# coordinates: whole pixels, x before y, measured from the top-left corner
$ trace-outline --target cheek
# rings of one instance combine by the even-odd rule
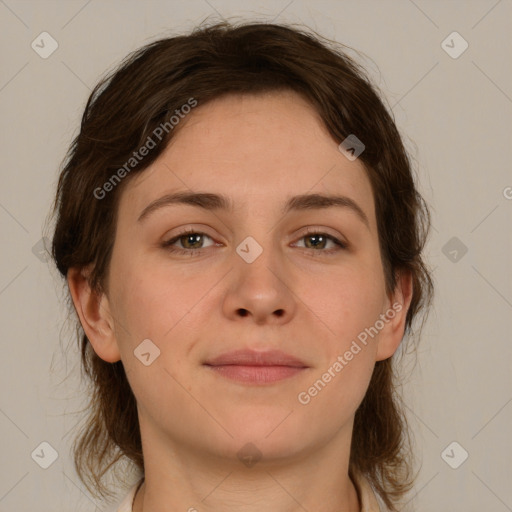
[[[379,262],[376,258],[367,261],[360,259],[352,265],[339,268],[326,278],[321,280],[321,286],[311,287],[307,297],[307,303],[316,314],[311,316],[322,320],[318,323],[324,334],[326,361],[314,376],[309,388],[305,390],[304,401],[311,400],[311,413],[324,415],[326,410],[336,410],[334,422],[345,421],[357,408],[361,402],[368,387],[374,367],[377,347],[376,342],[377,338],[368,334],[378,320],[383,308],[385,296],[384,278]]]
[[[335,340],[343,346],[348,342],[356,337],[360,332],[374,324],[382,310],[385,295],[384,290],[383,276],[372,267],[360,265],[354,265],[350,267],[341,267],[321,276],[311,274],[302,276],[297,294],[314,314],[310,316],[324,332],[327,337]]]
[[[374,360],[368,347],[360,347],[360,351],[352,355],[350,361],[346,358],[345,351],[336,352],[325,367],[318,371],[297,396],[297,408],[308,418],[316,418],[309,427],[315,431],[314,436],[321,436],[338,431],[341,425],[347,424],[351,421],[363,399],[369,384],[374,366]]]
[[[207,275],[200,276],[196,275],[188,277],[169,268],[164,265],[150,265],[134,260],[117,266],[116,275],[112,281],[116,280],[116,286],[112,289],[116,318],[126,326],[130,337],[134,342],[146,338],[162,339],[190,312],[195,308],[211,285]]]
[[[142,265],[126,261],[117,267],[117,287],[112,290],[116,333],[122,360],[128,380],[139,405],[160,421],[165,421],[173,411],[182,410],[187,403],[187,394],[182,387],[188,379],[182,374],[182,370],[187,367],[187,349],[196,336],[197,323],[194,319],[194,308],[205,294],[205,290],[196,286],[187,286],[183,277],[175,275],[154,266]],[[162,399],[165,395],[166,406],[162,408]],[[196,284],[201,283],[201,277],[195,277]]]

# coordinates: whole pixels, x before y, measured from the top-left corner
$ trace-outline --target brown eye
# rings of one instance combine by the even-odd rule
[[[327,237],[321,234],[315,234],[313,235],[308,235],[304,237],[305,240],[309,240],[311,246],[308,246],[307,242],[306,244],[305,244],[307,248],[320,248],[324,249],[328,241],[329,241]]]
[[[169,240],[162,243],[162,247],[171,252],[176,252],[182,254],[188,254],[192,256],[206,247],[203,246],[205,237],[211,239],[209,236],[201,232],[192,230],[188,230],[181,233]],[[181,247],[175,245],[178,241]]]
[[[348,248],[347,244],[332,236],[322,232],[318,231],[319,232],[309,232],[305,235],[300,238],[300,240],[306,240],[304,247],[305,249],[309,249],[312,251],[328,253],[336,252]],[[331,248],[325,248],[331,242]]]
[[[194,233],[196,234],[189,234],[180,236],[177,240],[179,240],[183,247],[189,249],[198,249],[202,247],[197,247],[197,246],[201,241],[201,237],[204,236],[198,233]]]

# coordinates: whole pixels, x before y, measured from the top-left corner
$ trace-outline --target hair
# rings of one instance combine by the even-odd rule
[[[294,91],[307,100],[318,113],[333,139],[339,143],[353,133],[366,147],[359,157],[372,186],[386,289],[390,294],[395,288],[399,272],[410,272],[413,284],[413,295],[406,317],[404,337],[417,333],[412,327],[413,320],[422,309],[427,314],[433,297],[433,281],[421,254],[430,229],[430,214],[425,201],[415,187],[410,160],[394,121],[364,69],[346,53],[349,47],[328,40],[310,30],[277,24],[220,22],[209,26],[203,25],[186,34],[156,40],[129,54],[117,68],[101,79],[88,98],[78,135],[74,139],[62,164],[52,211],[56,219],[51,249],[53,261],[61,275],[66,277],[69,269],[90,267],[89,284],[94,292],[108,293],[107,284],[120,196],[129,181],[156,160],[185,122],[169,128],[169,117],[193,98],[200,106],[225,95],[242,94],[257,95],[277,91]],[[106,363],[94,351],[80,324],[77,320],[75,324],[81,356],[82,372],[89,378],[90,394],[87,421],[72,445],[75,467],[80,478],[90,492],[105,497],[109,492],[101,480],[109,469],[125,457],[143,472],[144,464],[136,403],[121,361]],[[412,463],[414,457],[403,402],[397,391],[396,352],[391,358],[376,362],[366,395],[356,411],[350,453],[349,472],[364,474],[390,510],[397,511],[397,504],[413,486]],[[163,125],[168,128],[148,154],[128,170],[126,164],[133,156]]]

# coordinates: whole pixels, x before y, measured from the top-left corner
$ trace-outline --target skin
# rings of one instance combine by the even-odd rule
[[[412,291],[410,275],[402,273],[394,293],[386,293],[371,186],[362,163],[346,159],[312,107],[292,91],[255,96],[229,96],[195,108],[157,162],[129,182],[121,197],[107,293],[98,296],[87,286],[87,272],[72,268],[68,274],[69,288],[83,327],[96,353],[107,362],[122,361],[137,401],[145,464],[145,481],[135,499],[134,512],[181,510],[258,512],[262,510],[341,512],[360,511],[357,490],[347,474],[354,413],[365,395],[375,362],[392,356],[401,342]],[[299,358],[310,367],[293,377],[262,386],[241,384],[222,377],[203,365],[205,360],[231,350],[248,347],[258,350],[278,348]],[[316,382],[366,327],[370,327],[397,302],[403,307],[355,357],[305,406],[296,397]],[[151,201],[173,191],[215,192],[230,196],[235,204],[234,212],[210,211],[187,205],[165,206],[137,222],[138,215]],[[281,213],[286,198],[305,193],[340,193],[355,200],[368,217],[368,228],[351,209],[338,207]],[[190,252],[203,248],[197,256],[175,254],[159,245],[189,227],[207,235],[194,244],[186,235],[173,245]],[[253,237],[264,250],[254,262],[248,264],[235,250],[247,236]],[[161,354],[147,367],[133,353],[143,339],[151,339]],[[253,443],[263,456],[252,468],[242,463],[236,454],[248,443]],[[318,243],[304,230],[308,226],[349,244],[348,250],[339,248],[331,241]]]

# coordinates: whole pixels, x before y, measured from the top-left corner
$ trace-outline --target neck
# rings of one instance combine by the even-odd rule
[[[350,478],[346,491],[342,493],[344,497],[339,499],[324,497],[318,508],[314,509],[315,504],[310,500],[304,505],[287,491],[276,479],[274,483],[282,490],[279,494],[288,496],[287,505],[283,505],[284,508],[275,507],[280,500],[270,497],[270,493],[267,494],[267,499],[263,500],[259,497],[255,497],[253,487],[246,488],[247,495],[252,502],[245,501],[241,498],[232,497],[230,502],[231,506],[224,500],[222,510],[234,510],[246,512],[260,510],[267,505],[267,509],[273,509],[283,510],[283,512],[304,512],[304,510],[317,510],[323,512],[361,512],[361,502],[356,489]],[[197,512],[197,506],[201,506],[201,510],[214,510],[217,505],[214,507],[201,505],[201,500],[188,501],[188,503],[196,503],[195,507],[183,508],[183,505],[174,505],[162,507],[156,509],[152,502],[159,501],[156,497],[146,493],[146,480],[138,488],[134,499],[132,512],[141,512],[161,510],[186,510],[189,512]],[[214,488],[211,492],[215,492]]]
[[[135,497],[133,512],[166,512],[173,510],[212,512],[220,510],[224,512],[259,512],[263,510],[277,510],[281,512],[301,512],[305,510],[323,512],[361,512],[361,503],[356,489],[348,473],[350,437],[341,436],[323,446],[316,446],[304,453],[283,459],[261,460],[251,467],[247,467],[235,458],[228,459],[204,453],[195,453],[192,449],[186,452],[181,444],[179,449],[162,449],[163,445],[143,443],[145,463],[145,478]]]

